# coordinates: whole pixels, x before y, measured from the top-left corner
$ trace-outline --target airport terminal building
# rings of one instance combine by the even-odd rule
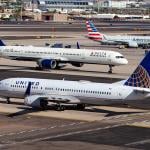
[[[49,8],[56,8],[71,9],[88,9],[93,8],[94,2],[96,0],[38,0],[39,5],[41,6],[45,6]]]

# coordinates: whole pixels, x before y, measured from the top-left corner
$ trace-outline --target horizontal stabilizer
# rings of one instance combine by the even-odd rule
[[[125,85],[123,84],[127,81],[126,80],[122,80],[114,83],[111,84],[123,85]]]
[[[146,93],[150,93],[150,89],[146,88],[138,88],[134,89],[134,92],[139,93],[144,93],[142,94]]]

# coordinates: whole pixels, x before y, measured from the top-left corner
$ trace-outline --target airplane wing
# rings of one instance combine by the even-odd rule
[[[68,61],[68,59],[64,57],[47,57],[45,58],[39,58],[42,59],[48,59],[53,60],[51,59],[58,61],[64,62]]]
[[[49,95],[32,95],[25,97],[25,104],[28,105],[32,106],[33,104],[35,107],[36,103],[37,105],[41,103],[39,102],[43,100],[44,101],[45,101],[57,103],[64,103],[75,104],[80,103],[80,100],[77,98],[73,96],[65,95],[47,94]]]
[[[114,40],[114,42],[121,44],[128,44],[132,41],[122,40]]]
[[[117,45],[128,45],[130,47],[138,47],[138,46],[137,42],[129,39],[121,39],[121,37],[119,37],[116,39],[110,39],[106,36],[104,36],[104,39],[100,42],[107,43],[113,44],[113,43]]]
[[[72,103],[77,104],[75,103],[80,103],[80,100],[77,98],[73,96],[65,95],[57,95],[53,94],[51,95],[47,95],[47,100],[51,102],[55,102],[58,103],[56,102],[65,103]]]
[[[63,61],[61,62],[65,61],[64,62],[68,61],[68,59],[64,57],[53,57],[55,58],[51,58],[59,61]]]
[[[115,43],[124,45],[128,45],[130,47],[138,47],[138,45],[136,41],[130,40],[113,40]]]

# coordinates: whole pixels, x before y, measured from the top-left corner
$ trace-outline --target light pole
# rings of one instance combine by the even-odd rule
[[[23,8],[22,4],[22,0],[20,0],[20,18],[22,22],[22,8],[23,10],[22,6]]]
[[[99,0],[97,1],[98,5],[98,14],[100,10],[100,1]]]

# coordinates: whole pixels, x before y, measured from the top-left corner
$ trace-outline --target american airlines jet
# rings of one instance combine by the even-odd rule
[[[78,49],[58,48],[43,47],[23,46],[5,46],[5,45],[1,40],[0,42],[0,57],[16,60],[30,61],[34,61],[37,62],[39,68],[42,69],[59,69],[63,67],[68,63],[69,63],[74,66],[78,67],[82,67],[84,63],[85,64],[95,64],[108,65],[109,67],[109,73],[112,73],[112,68],[113,66],[126,65],[128,62],[126,58],[121,54],[117,52],[104,50],[96,50]]]
[[[7,99],[7,102],[10,102],[8,98],[20,98],[24,99],[24,104],[33,107],[42,108],[46,108],[49,102],[53,102],[57,104],[57,110],[64,110],[63,104],[75,104],[79,109],[84,108],[86,104],[93,105],[103,105],[116,104],[121,103],[119,104],[127,103],[132,101],[134,102],[144,100],[149,100],[150,96],[150,51],[142,61],[130,77],[126,80],[116,83],[109,84],[103,83],[86,82],[80,81],[76,81],[54,80],[45,79],[25,78],[11,78],[0,81],[0,96]]]
[[[128,47],[132,47],[134,48],[141,47],[146,48],[150,47],[150,36],[133,36],[117,35],[106,35],[102,33],[100,33],[94,25],[92,21],[86,21],[86,26],[88,33],[88,37],[93,40],[96,41],[100,42],[101,44],[112,45],[124,45]]]

